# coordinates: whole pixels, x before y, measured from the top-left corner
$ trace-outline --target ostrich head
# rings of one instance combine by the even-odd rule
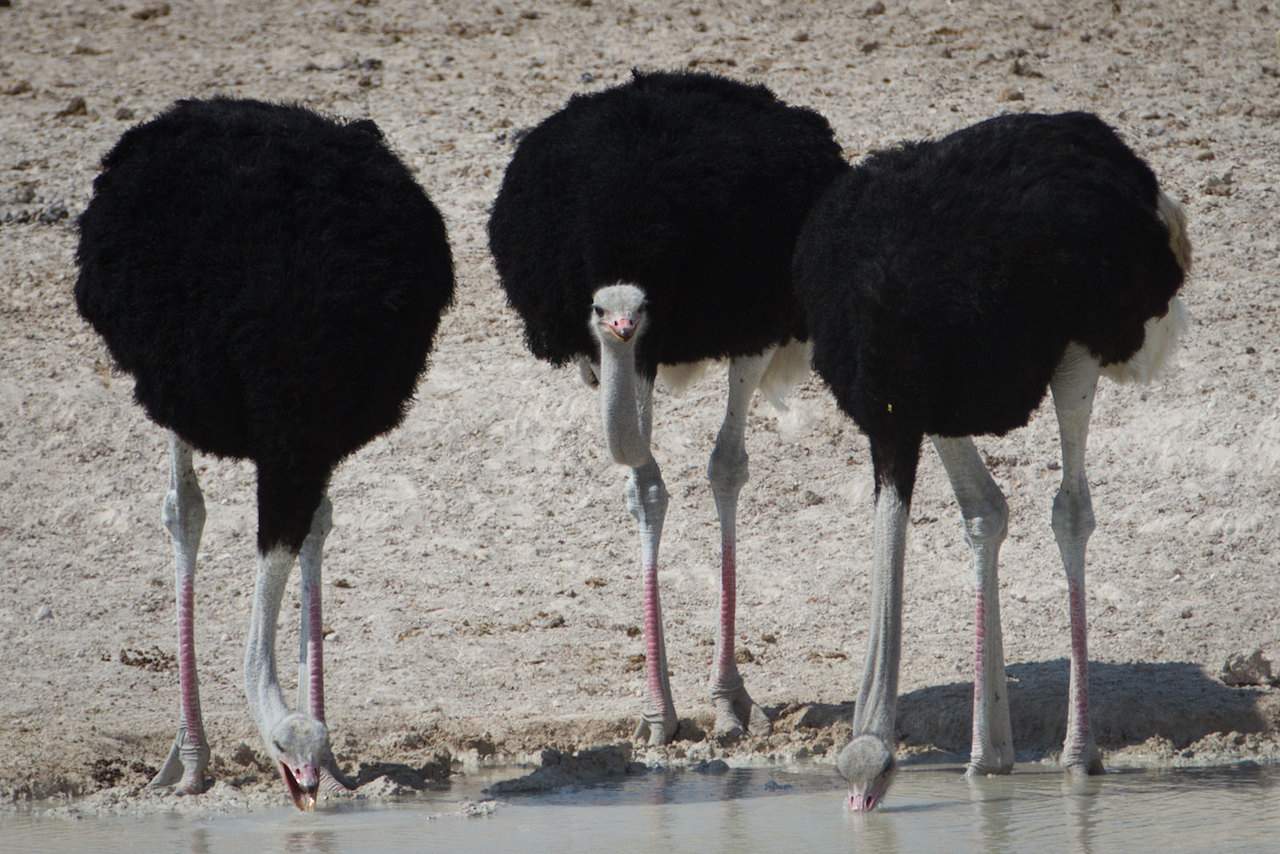
[[[647,325],[647,304],[644,291],[634,285],[618,284],[599,289],[594,293],[590,328],[602,345],[615,342],[630,343],[642,334]]]
[[[280,720],[272,730],[269,747],[282,779],[298,809],[308,812],[314,808],[319,782],[319,772],[329,744],[327,729],[321,721],[299,713],[290,713]]]
[[[851,809],[861,812],[871,811],[882,801],[893,780],[897,767],[893,751],[878,735],[864,734],[856,737],[843,748],[836,761],[837,771],[849,784],[849,805]]]

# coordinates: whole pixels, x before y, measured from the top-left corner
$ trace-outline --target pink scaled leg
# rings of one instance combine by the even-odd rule
[[[204,731],[201,713],[194,641],[194,579],[197,554],[206,514],[203,498],[192,465],[192,449],[175,434],[170,435],[171,478],[162,513],[162,520],[171,535],[175,556],[175,575],[181,720],[174,742],[163,766],[150,782],[153,787],[176,785],[176,790],[183,794],[196,794],[205,790],[204,775],[208,765],[210,753]]]
[[[326,495],[321,501],[313,517],[311,529],[299,552],[301,584],[301,620],[299,636],[299,649],[298,710],[307,709],[315,720],[325,724],[323,660],[323,630],[321,572],[323,545],[332,527],[332,504]],[[338,767],[330,746],[323,762],[319,783],[329,793],[349,791],[355,784]]]
[[[976,587],[974,659],[975,663],[971,754],[967,770],[970,775],[1005,774],[1012,770],[1014,758],[1001,630],[998,573],[999,550],[1007,534],[1008,511],[1005,497],[992,478],[972,440],[967,437],[947,438],[935,436],[931,439],[947,472],[962,513],[966,540],[972,550]]]
[[[1094,774],[1103,772],[1101,758],[1090,728],[1088,708],[1088,661],[1084,574],[1086,544],[1096,525],[1084,465],[1088,428],[1099,371],[1099,364],[1082,346],[1070,344],[1050,383],[1059,422],[1063,461],[1061,486],[1053,505],[1052,526],[1061,554],[1068,581],[1071,633],[1071,661],[1066,738],[1062,756],[1063,765],[1071,772]]]
[[[720,619],[716,648],[715,668],[711,683],[711,693],[716,716],[714,732],[718,735],[732,737],[748,732],[757,735],[768,734],[772,728],[768,716],[750,697],[738,670],[735,653],[736,609],[736,516],[739,493],[749,478],[748,456],[745,449],[745,425],[751,399],[774,353],[771,349],[758,356],[731,360],[729,372],[729,394],[725,417],[708,464],[708,476],[715,500],[721,529]]]
[[[641,565],[643,576],[644,622],[647,702],[633,738],[647,739],[650,744],[665,744],[674,738],[678,725],[669,678],[658,581],[658,552],[668,499],[668,495],[657,463],[651,459],[644,465],[633,469],[627,485],[627,505],[639,525],[641,544]]]

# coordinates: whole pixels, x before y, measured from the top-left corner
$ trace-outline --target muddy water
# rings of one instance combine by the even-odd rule
[[[824,769],[799,772],[737,768],[715,776],[690,772],[651,773],[613,783],[500,801],[488,816],[468,817],[459,808],[467,783],[443,793],[397,803],[348,802],[309,816],[283,809],[238,816],[153,816],[69,819],[27,814],[0,814],[0,851],[200,852],[242,854],[261,851],[378,852],[431,850],[457,852],[673,852],[830,851],[1057,851],[1072,852],[1135,851],[1280,851],[1280,767],[1259,767],[1111,773],[1073,786],[1058,771],[1032,766],[1009,777],[967,781],[956,770],[908,769],[900,773],[887,808],[865,817],[844,810],[839,783]]]

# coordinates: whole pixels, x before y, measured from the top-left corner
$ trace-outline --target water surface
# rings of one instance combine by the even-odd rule
[[[1008,777],[967,781],[957,769],[903,769],[885,808],[865,817],[845,811],[841,784],[827,768],[808,770],[733,769],[719,775],[684,771],[656,772],[589,787],[504,799],[488,817],[465,817],[458,812],[463,799],[481,797],[476,781],[462,781],[449,790],[398,803],[347,802],[307,816],[288,808],[237,816],[150,816],[70,819],[27,814],[0,814],[0,851],[29,852],[95,851],[136,853],[158,851],[242,854],[263,851],[371,852],[432,851],[469,852],[661,852],[813,852],[1022,851],[1089,852],[1280,851],[1280,768],[1272,766],[1112,773],[1073,784],[1058,769],[1029,766]]]

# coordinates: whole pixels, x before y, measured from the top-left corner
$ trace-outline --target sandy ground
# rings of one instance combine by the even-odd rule
[[[100,4],[15,0],[0,3],[0,640],[0,797],[5,801],[95,793],[96,804],[174,803],[173,796],[137,794],[165,753],[177,719],[171,550],[158,518],[167,475],[165,436],[131,403],[131,385],[72,308],[74,217],[85,205],[98,161],[123,130],[180,97],[218,93],[297,100],[342,116],[375,118],[445,214],[455,252],[461,295],[442,328],[430,373],[403,427],[354,456],[334,476],[335,527],[325,560],[329,711],[339,761],[368,781],[393,768],[411,788],[439,775],[444,751],[461,767],[625,740],[641,701],[640,587],[634,534],[622,500],[623,473],[604,453],[592,391],[525,355],[516,318],[504,305],[484,243],[484,222],[518,129],[535,123],[577,92],[623,81],[631,68],[697,67],[768,83],[782,98],[823,111],[853,159],[896,139],[936,135],[1008,110],[1092,109],[1117,126],[1189,212],[1197,266],[1185,299],[1196,320],[1174,375],[1154,386],[1100,388],[1088,460],[1099,527],[1091,542],[1088,598],[1095,726],[1112,766],[1279,756],[1280,691],[1223,686],[1216,674],[1231,651],[1280,652],[1280,408],[1280,301],[1275,296],[1280,214],[1280,7],[1259,0],[1055,3],[902,2],[864,3],[570,2],[461,4],[376,0],[260,4],[135,0]],[[865,442],[812,380],[798,396],[805,424],[776,420],[759,404],[748,428],[753,470],[740,515],[740,643],[748,689],[777,715],[777,735],[724,745],[696,737],[711,719],[708,693],[719,541],[704,465],[724,406],[722,368],[680,398],[660,398],[655,447],[671,491],[662,578],[673,688],[694,739],[633,755],[638,762],[773,761],[823,755],[846,736],[866,638],[871,480]],[[1025,431],[981,443],[1012,508],[1001,590],[1015,732],[1022,760],[1051,759],[1063,733],[1068,635],[1065,580],[1048,522],[1058,475],[1056,422],[1043,411]],[[941,466],[925,453],[909,542],[900,736],[907,750],[962,760],[967,752],[973,619],[969,557]],[[246,710],[239,677],[253,576],[255,514],[252,467],[203,457],[197,465],[209,507],[197,582],[200,676],[217,786],[194,810],[280,797]],[[286,617],[281,661],[290,661],[297,627]]]

